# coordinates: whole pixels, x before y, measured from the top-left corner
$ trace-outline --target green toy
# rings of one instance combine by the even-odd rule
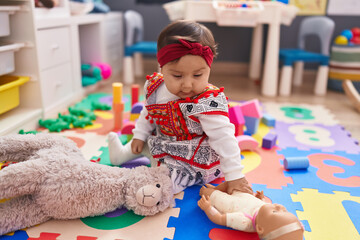
[[[105,103],[96,102],[92,102],[91,105],[93,110],[111,110],[111,106]]]
[[[59,113],[58,115],[59,119],[61,119],[66,122],[71,123],[72,123],[77,120],[77,117],[73,115],[69,114],[65,115],[63,115]]]
[[[31,131],[29,131],[25,132],[22,128],[21,130],[19,130],[18,134],[36,134],[41,132],[35,130]]]
[[[70,123],[64,121],[60,119],[57,119],[59,120],[46,128],[48,128],[50,132],[59,132],[65,129],[70,129]]]
[[[41,127],[43,127],[47,128],[52,125],[58,122],[58,119],[45,119],[47,120],[40,119],[39,122],[38,122]]]
[[[71,115],[79,116],[83,116],[83,117],[87,115],[87,111],[85,109],[81,109],[77,108],[69,107],[68,110],[69,111]]]
[[[73,127],[78,128],[84,128],[84,127],[89,125],[93,125],[91,118],[87,117],[82,117],[84,118],[79,118],[71,124],[73,124]]]

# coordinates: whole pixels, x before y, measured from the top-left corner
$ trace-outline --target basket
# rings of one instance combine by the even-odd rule
[[[0,76],[0,114],[1,114],[10,110],[18,106],[20,102],[19,97],[20,99],[19,92],[19,86],[25,83],[30,79],[29,77],[21,76],[17,76],[3,75],[5,76]]]
[[[249,2],[227,1],[213,1],[213,6],[215,10],[217,24],[220,26],[235,26],[248,27],[252,27],[256,26],[259,20],[260,16],[264,9],[262,2]]]

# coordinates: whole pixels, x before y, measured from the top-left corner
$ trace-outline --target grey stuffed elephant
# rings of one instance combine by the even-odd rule
[[[21,135],[17,134],[0,137],[0,161],[13,161],[18,162],[0,170],[0,199],[9,199],[0,204],[0,235],[23,228],[33,226],[52,219],[73,219],[104,214],[123,206],[140,215],[152,215],[165,210],[174,204],[171,181],[169,175],[169,171],[166,167],[150,168],[145,166],[129,169],[102,165],[85,160],[81,152],[77,147],[74,142],[64,137],[50,134],[41,133],[36,135]]]

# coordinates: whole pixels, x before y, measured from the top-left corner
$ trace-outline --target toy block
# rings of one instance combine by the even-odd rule
[[[259,144],[253,137],[246,135],[240,135],[242,136],[237,136],[236,138],[241,151],[250,150],[248,151],[253,151]]]
[[[271,127],[275,127],[276,121],[274,117],[269,114],[265,114],[267,113],[263,114],[263,116],[261,120],[263,124],[264,123],[267,126]]]
[[[284,159],[283,163],[286,170],[297,169],[307,169],[309,166],[309,161],[308,157],[304,156],[306,157],[288,157]]]
[[[133,84],[131,87],[131,106],[135,105],[134,104],[138,103],[139,99],[139,85],[137,84]]]
[[[260,120],[261,119],[253,117],[245,116],[244,117],[245,121],[246,131],[249,135],[251,135],[257,132]]]
[[[122,129],[123,119],[124,104],[122,101],[122,91],[123,87],[122,83],[119,83],[117,82],[112,84],[113,90],[113,102],[114,126],[114,130],[118,130]]]
[[[132,115],[133,113],[138,114],[141,112],[144,106],[144,103],[137,102],[139,103],[135,103],[132,107],[131,111]]]
[[[278,134],[269,133],[268,134],[264,136],[262,143],[262,148],[269,149],[270,149],[274,146],[276,145],[277,135]]]
[[[245,122],[245,120],[241,109],[239,105],[228,108],[230,109],[229,110],[229,116],[230,122],[234,124],[235,128],[235,136],[238,136],[243,135],[243,129]]]
[[[243,115],[249,117],[257,118],[261,118],[262,117],[262,113],[258,99],[253,99],[255,100],[252,100],[245,102],[240,105]]]
[[[124,125],[121,131],[121,134],[129,135],[130,133],[132,136],[132,131],[135,127],[135,123],[133,122],[128,122],[125,124]]]
[[[140,114],[131,113],[130,115],[130,119],[129,120],[134,122],[135,121],[139,118]]]
[[[244,124],[245,122],[245,121],[240,105],[236,105],[238,106],[230,107],[229,110],[229,116],[230,122],[234,123],[235,124]]]

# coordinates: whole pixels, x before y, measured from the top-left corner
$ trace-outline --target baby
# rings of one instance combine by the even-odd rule
[[[179,20],[168,25],[159,35],[157,59],[161,69],[161,73],[155,73],[147,77],[144,89],[146,99],[145,105],[136,123],[131,142],[123,146],[115,133],[109,134],[109,152],[110,160],[113,165],[120,165],[141,155],[148,156],[152,161],[153,166],[165,165],[169,168],[175,194],[186,188],[196,184],[202,185],[222,176],[227,180],[227,191],[231,194],[233,190],[253,193],[242,171],[244,167],[241,163],[240,150],[235,135],[234,125],[229,121],[228,102],[222,88],[218,88],[209,82],[212,61],[217,54],[217,45],[210,30],[203,25],[192,21]]]
[[[287,211],[284,206],[277,204],[271,204],[264,202],[264,196],[262,192],[257,192],[255,196],[251,194],[235,191],[230,195],[225,192],[227,183],[225,182],[215,187],[209,184],[207,184],[201,188],[200,193],[201,198],[198,202],[198,206],[203,210],[211,221],[217,224],[229,227],[238,230],[248,232],[257,232],[261,240],[302,240],[304,230],[302,225],[295,215]]]

